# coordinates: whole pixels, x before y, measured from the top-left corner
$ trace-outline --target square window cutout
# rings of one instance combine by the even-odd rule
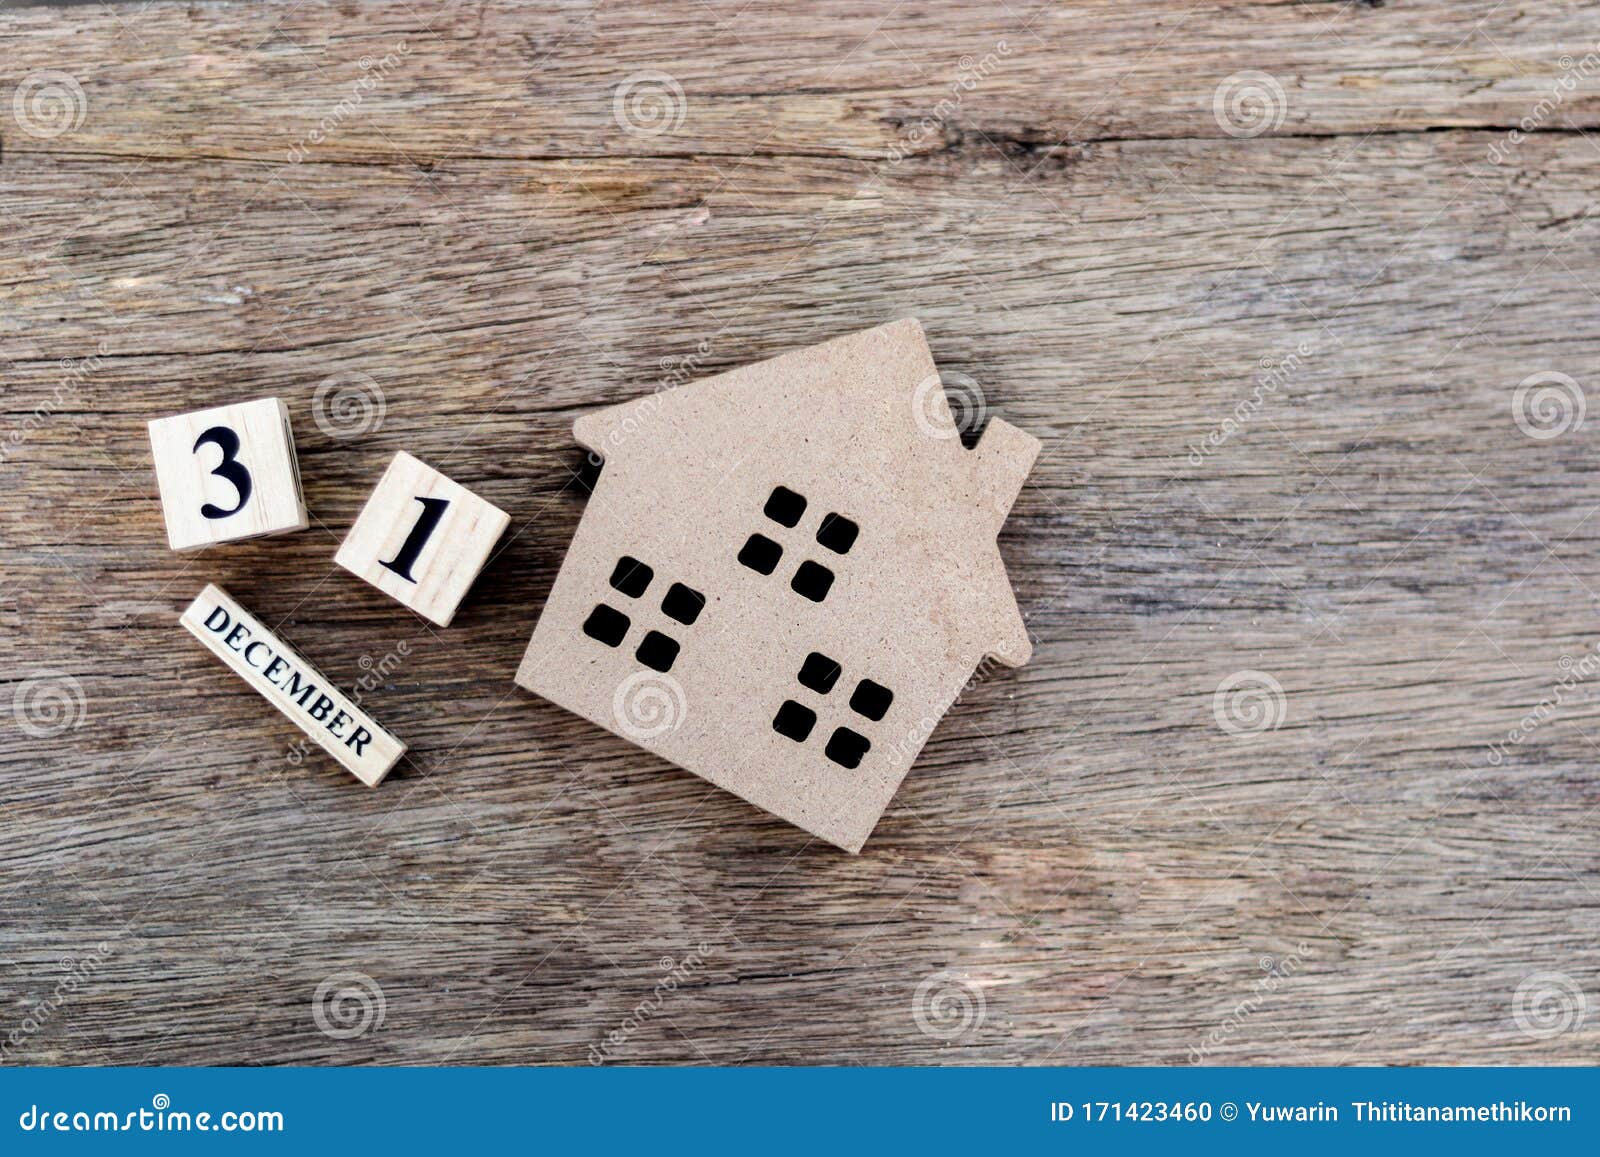
[[[887,688],[869,679],[863,679],[857,685],[851,697],[849,704],[852,710],[873,721],[882,720],[893,700],[893,693]]]
[[[824,695],[830,692],[841,672],[841,665],[819,652],[812,652],[807,656],[797,677],[799,682],[807,688]]]
[[[653,578],[653,569],[646,564],[629,556],[623,556],[619,560],[610,577],[610,586],[632,598],[636,598],[645,593]]]
[[[792,700],[786,700],[780,707],[773,723],[773,730],[797,742],[804,742],[811,732],[816,722],[816,715],[814,711]]]
[[[837,513],[829,513],[824,518],[817,532],[816,539],[818,543],[838,554],[846,554],[852,547],[859,533],[859,527],[857,523]]]
[[[670,671],[679,652],[679,644],[669,637],[659,632],[652,630],[645,635],[636,652],[636,658],[646,666],[663,673]]]
[[[625,636],[631,624],[628,616],[604,604],[599,604],[593,610],[584,623],[582,629],[585,634],[611,647],[617,647]]]
[[[669,589],[662,603],[661,610],[669,617],[685,625],[691,625],[696,621],[704,607],[706,601],[705,596],[681,583],[674,582]]]
[[[749,537],[738,555],[738,561],[747,567],[765,576],[773,573],[782,557],[782,546],[757,532]]]
[[[786,527],[793,528],[798,524],[807,506],[807,500],[797,493],[782,486],[777,486],[771,493],[765,504],[764,511],[766,516]]]
[[[848,769],[853,769],[859,766],[864,756],[870,749],[870,740],[849,728],[841,727],[835,730],[826,744],[825,753],[828,759]]]
[[[822,602],[827,595],[834,580],[833,572],[815,562],[806,560],[797,570],[791,582],[791,588],[813,602]]]

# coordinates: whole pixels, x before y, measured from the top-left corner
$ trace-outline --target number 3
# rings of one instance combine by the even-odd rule
[[[202,517],[213,520],[225,518],[237,513],[247,504],[252,491],[252,483],[249,471],[236,457],[240,447],[238,435],[229,427],[218,425],[206,430],[197,438],[192,451],[197,453],[203,445],[210,444],[217,446],[222,455],[221,460],[211,473],[232,484],[237,493],[237,501],[230,509],[223,509],[207,501],[201,508]]]

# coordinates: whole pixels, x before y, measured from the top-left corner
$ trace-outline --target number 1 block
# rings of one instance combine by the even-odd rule
[[[458,607],[509,522],[509,515],[411,455],[401,452],[393,459],[335,556],[336,563],[440,626],[448,626]]]
[[[178,552],[222,542],[305,529],[308,525],[287,410],[278,398],[271,397],[150,421],[148,428],[170,548]]]

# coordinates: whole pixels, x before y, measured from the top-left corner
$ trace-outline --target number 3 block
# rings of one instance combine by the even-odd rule
[[[401,452],[393,459],[335,556],[335,562],[440,626],[448,626],[458,606],[486,562],[490,552],[509,522],[508,514],[407,453]]]
[[[179,552],[222,542],[304,529],[308,526],[287,410],[277,398],[271,397],[150,421],[149,433],[170,548]]]

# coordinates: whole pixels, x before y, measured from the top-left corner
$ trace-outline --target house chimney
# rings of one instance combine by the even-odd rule
[[[1040,440],[999,418],[991,418],[972,452],[976,460],[976,476],[983,510],[992,516],[997,528],[1006,518],[1041,449]]]

